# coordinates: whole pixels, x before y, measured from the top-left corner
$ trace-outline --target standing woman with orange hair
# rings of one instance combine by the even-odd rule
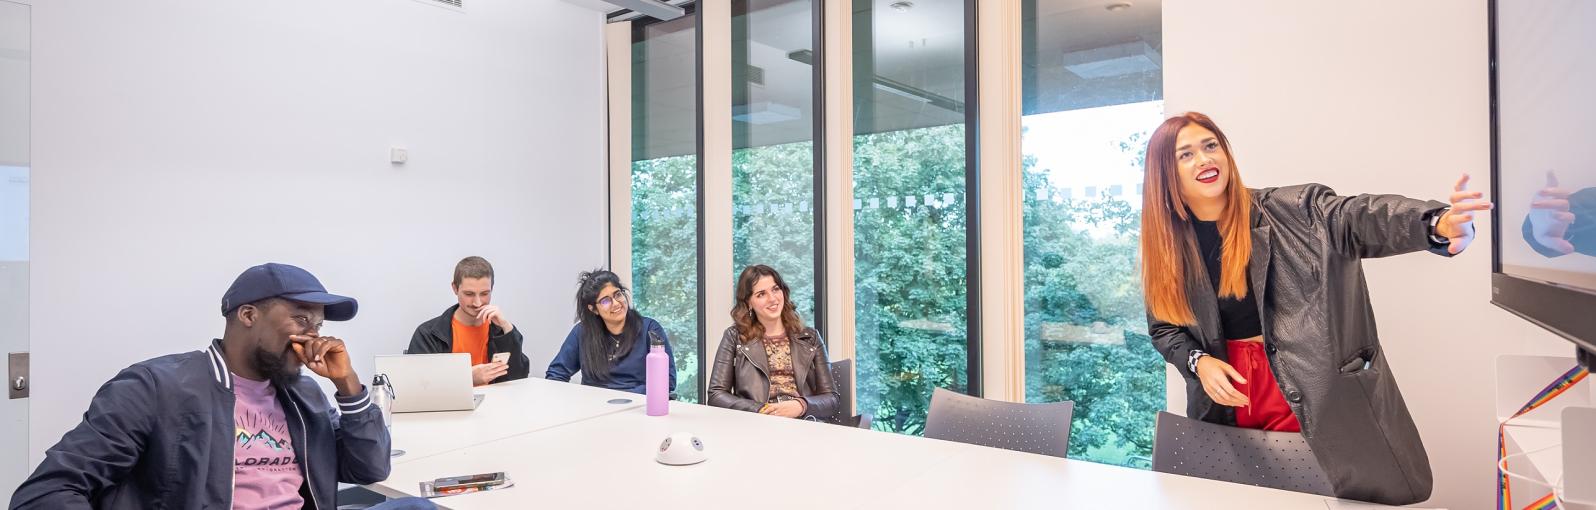
[[[1428,457],[1381,349],[1360,260],[1426,250],[1448,256],[1460,253],[1474,239],[1473,213],[1491,209],[1480,193],[1466,191],[1467,174],[1456,182],[1448,204],[1390,195],[1339,196],[1326,186],[1314,184],[1248,190],[1242,183],[1226,137],[1208,116],[1193,112],[1165,120],[1152,134],[1146,156],[1142,234],[1143,278],[1150,332],[1155,348],[1185,377],[1190,418],[1253,429],[1301,432],[1314,451],[1338,497],[1392,504],[1410,504],[1428,499],[1433,485]]]

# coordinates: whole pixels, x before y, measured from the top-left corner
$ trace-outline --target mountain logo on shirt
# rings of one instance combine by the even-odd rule
[[[247,450],[259,446],[265,448],[269,448],[273,451],[284,451],[287,447],[287,441],[278,439],[268,432],[263,429],[253,434],[239,427],[236,431],[236,437],[239,445]]]

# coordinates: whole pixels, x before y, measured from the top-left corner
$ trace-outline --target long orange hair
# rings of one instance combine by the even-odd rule
[[[1242,182],[1227,138],[1208,116],[1194,111],[1165,120],[1151,135],[1145,159],[1141,241],[1143,285],[1147,309],[1154,318],[1176,325],[1192,326],[1197,323],[1186,293],[1186,279],[1203,265],[1190,224],[1194,219],[1180,193],[1181,178],[1175,156],[1177,135],[1182,128],[1196,123],[1213,132],[1229,161],[1228,185],[1225,194],[1226,207],[1217,224],[1223,239],[1219,296],[1238,299],[1246,296],[1248,291],[1246,277],[1251,248],[1250,229],[1251,198]]]

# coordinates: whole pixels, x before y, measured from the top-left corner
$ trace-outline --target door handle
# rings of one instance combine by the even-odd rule
[[[29,353],[23,352],[19,353],[9,353],[8,358],[7,392],[10,399],[20,399],[29,397]]]

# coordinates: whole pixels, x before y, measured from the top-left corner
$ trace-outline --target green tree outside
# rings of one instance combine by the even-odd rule
[[[964,126],[952,125],[855,136],[855,241],[857,389],[859,411],[872,413],[877,430],[921,435],[933,388],[941,387],[963,392],[967,383]],[[1056,202],[1036,199],[1056,192],[1030,157],[1024,163],[1026,394],[1029,402],[1076,401],[1070,457],[1142,468],[1151,454],[1154,416],[1164,408],[1164,364],[1147,339],[1138,265],[1139,210],[1116,198]],[[639,310],[664,324],[676,348],[679,393],[695,394],[697,379],[695,164],[692,155],[635,162],[633,176],[634,284]],[[813,318],[812,144],[803,142],[738,150],[733,153],[734,270],[760,262],[780,270],[794,290],[792,298],[807,322]],[[1094,338],[1120,336],[1122,341],[1089,343],[1069,338],[1070,331],[1092,331]],[[1144,144],[1133,135],[1119,149],[1136,155]]]

